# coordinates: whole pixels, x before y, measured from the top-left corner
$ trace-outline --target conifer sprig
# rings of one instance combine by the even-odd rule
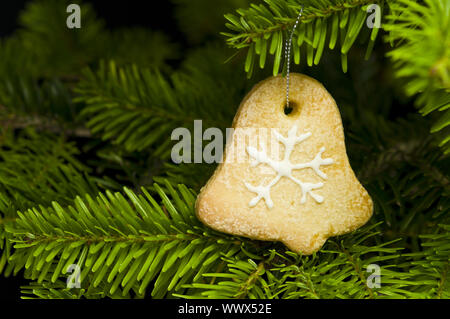
[[[88,195],[83,199],[77,197],[72,205],[65,208],[54,202],[50,208],[41,207],[28,210],[18,214],[19,218],[13,225],[7,225],[7,231],[14,236],[13,240],[15,251],[9,259],[13,266],[15,273],[24,268],[26,277],[37,281],[38,285],[46,280],[52,283],[67,275],[69,265],[76,264],[81,268],[80,280],[84,289],[95,288],[102,284],[107,294],[113,296],[120,286],[125,297],[132,290],[138,297],[144,294],[148,285],[154,280],[154,285],[151,293],[154,298],[162,298],[172,291],[178,290],[183,283],[200,281],[203,272],[217,268],[221,256],[231,257],[239,251],[242,244],[240,240],[209,230],[198,221],[193,214],[194,194],[184,186],[179,186],[176,191],[170,184],[165,184],[166,192],[156,184],[155,189],[161,204],[144,188],[141,194],[137,194],[128,189],[124,190],[126,197],[119,193],[101,193],[95,198]]]
[[[109,183],[103,180],[89,176],[90,169],[75,158],[79,151],[74,145],[52,135],[46,134],[39,134],[31,129],[24,130],[18,136],[14,136],[13,131],[6,129],[0,129],[0,248],[2,253],[0,260],[0,273],[9,276],[12,272],[12,266],[7,262],[12,251],[9,233],[5,233],[5,227],[16,222],[17,210],[23,210],[40,205],[47,206],[56,200],[62,205],[69,204],[77,194],[97,194],[101,185],[114,188],[114,183]]]
[[[416,102],[421,114],[425,116],[431,113],[437,113],[435,123],[431,128],[431,132],[440,134],[440,144],[446,153],[450,152],[450,42],[450,3],[444,0],[432,1],[428,0],[421,4],[408,0],[401,0],[391,4],[391,14],[387,16],[387,22],[384,28],[389,32],[386,39],[395,44],[395,48],[387,54],[392,60],[396,69],[396,75],[404,80],[405,92],[411,96],[418,95]]]
[[[324,248],[318,253],[311,256],[302,256],[289,251],[273,249],[266,252],[261,256],[251,256],[251,258],[225,258],[227,271],[219,273],[206,273],[202,276],[212,279],[209,283],[193,283],[184,286],[197,291],[188,295],[175,295],[186,298],[223,298],[294,299],[303,298],[314,299],[351,298],[355,299],[370,298],[425,298],[429,296],[429,292],[425,289],[417,289],[421,284],[414,278],[415,272],[405,272],[397,267],[398,260],[407,261],[402,255],[402,248],[392,246],[397,240],[381,243],[376,243],[381,232],[375,229],[380,225],[374,224],[363,228],[352,234],[329,240]],[[428,278],[432,278],[434,274],[429,274]],[[375,278],[380,275],[378,283]],[[430,279],[427,284],[433,284]]]
[[[302,6],[304,7],[303,13],[298,26],[293,35],[292,48],[294,56],[293,62],[299,65],[303,51],[308,66],[316,65],[320,62],[324,49],[328,45],[329,49],[334,49],[339,42],[342,59],[342,67],[345,73],[347,69],[347,54],[358,36],[363,31],[367,32],[366,40],[368,44],[366,56],[370,54],[378,33],[378,28],[369,29],[364,26],[368,15],[367,10],[368,5],[377,4],[383,7],[384,1],[368,1],[364,0],[340,1],[289,1],[265,0],[265,4],[252,4],[249,9],[239,9],[236,14],[230,14],[224,15],[229,22],[225,25],[233,32],[223,33],[227,38],[227,43],[232,47],[240,50],[247,49],[247,56],[245,64],[245,70],[250,77],[255,67],[265,68],[267,57],[273,54],[273,74],[275,75],[279,73],[284,53],[285,40],[289,35]]]
[[[178,127],[192,128],[195,120],[202,120],[204,126],[224,128],[231,121],[233,104],[234,95],[220,91],[223,87],[220,78],[213,84],[207,84],[208,76],[201,74],[200,81],[195,81],[185,73],[176,73],[168,80],[159,70],[139,69],[136,65],[119,68],[113,60],[107,64],[102,62],[97,72],[86,69],[81,80],[76,89],[77,96],[74,101],[86,103],[86,107],[81,113],[92,133],[101,133],[103,140],[111,140],[115,144],[123,145],[126,150],[130,151],[141,150],[156,147],[153,155],[163,158],[169,158],[172,141],[166,137],[171,135],[172,130]],[[191,74],[194,79],[196,74]]]

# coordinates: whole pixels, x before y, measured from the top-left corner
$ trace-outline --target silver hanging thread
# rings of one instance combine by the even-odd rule
[[[293,35],[296,28],[302,15],[303,10],[303,6],[302,4],[300,11],[293,27],[291,31],[290,35],[288,39],[286,39],[285,48],[285,59],[287,60],[286,89],[286,108],[289,108],[289,96],[290,76],[289,78],[290,72],[290,54],[292,42]]]

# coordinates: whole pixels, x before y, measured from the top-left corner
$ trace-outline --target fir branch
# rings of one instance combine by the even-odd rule
[[[444,112],[439,114],[435,123],[431,128],[432,133],[440,132],[440,144],[446,153],[450,153],[450,109],[450,58],[450,4],[444,0],[435,1],[427,0],[422,4],[418,4],[414,1],[408,0],[399,0],[391,5],[392,14],[387,17],[385,28],[389,33],[386,40],[399,45],[387,54],[392,60],[396,69],[396,75],[406,81],[405,92],[410,96],[419,94],[416,103],[420,109],[420,113],[425,116],[431,113]]]
[[[411,251],[421,250],[420,243],[417,239],[417,235],[428,233],[435,228],[437,224],[447,222],[450,209],[450,202],[448,196],[450,192],[450,186],[447,173],[450,161],[435,144],[432,137],[427,134],[430,125],[427,120],[418,115],[410,116],[406,119],[390,122],[381,117],[365,112],[365,130],[356,136],[350,135],[349,142],[349,156],[356,165],[352,165],[357,173],[358,178],[369,192],[374,201],[376,217],[385,221],[385,235],[387,239],[404,238],[397,244]]]
[[[147,69],[141,70],[135,66],[123,68],[118,68],[112,60],[108,65],[101,63],[99,71],[85,70],[83,79],[76,88],[77,97],[75,101],[86,102],[87,106],[80,115],[89,120],[87,125],[93,133],[102,132],[103,139],[112,139],[114,144],[122,144],[127,151],[142,150],[158,144],[155,154],[166,153],[171,150],[166,138],[176,126],[191,126],[197,117],[188,113],[193,111],[188,108],[182,109],[183,100],[176,94],[170,83],[165,80],[159,72],[153,72]],[[178,79],[174,79],[174,85],[185,92],[188,88]]]
[[[410,268],[409,272],[413,275],[413,280],[422,283],[413,290],[414,295],[423,295],[429,298],[439,298],[446,299],[450,298],[450,282],[449,278],[450,256],[450,225],[446,224],[439,225],[434,233],[420,236],[423,241],[422,245],[424,249],[422,252],[408,254],[411,259]]]
[[[408,296],[408,290],[400,288],[416,284],[410,280],[410,275],[396,268],[396,261],[400,256],[399,252],[401,248],[392,247],[393,242],[388,242],[366,246],[368,242],[380,233],[373,230],[378,225],[371,225],[359,230],[354,234],[344,236],[342,241],[338,239],[330,240],[320,253],[311,257],[294,259],[294,264],[289,266],[284,263],[277,268],[285,274],[282,294],[283,298],[318,298],[404,298]],[[376,264],[380,267],[381,277],[381,287],[368,287],[368,273],[366,269],[369,264]]]
[[[48,205],[55,199],[65,204],[78,194],[98,192],[98,185],[86,176],[91,170],[74,157],[79,154],[79,150],[72,144],[67,142],[62,138],[51,135],[39,134],[31,129],[22,132],[18,137],[14,137],[12,132],[3,130],[0,142],[0,189],[3,194],[7,194],[13,198],[18,195],[23,199],[28,201],[28,206],[37,203],[44,205]]]
[[[9,259],[16,271],[25,268],[25,276],[40,283],[46,280],[54,283],[61,277],[65,276],[68,265],[76,263],[81,267],[81,280],[84,290],[105,283],[108,294],[114,294],[121,285],[124,296],[133,288],[141,295],[145,292],[148,285],[155,280],[152,292],[153,298],[161,298],[167,294],[178,289],[187,280],[195,282],[201,279],[201,274],[219,264],[221,255],[230,257],[240,250],[241,241],[207,229],[193,216],[194,194],[182,185],[176,190],[166,182],[167,194],[156,184],[155,188],[162,202],[161,207],[147,190],[143,189],[141,196],[125,188],[126,198],[119,193],[106,192],[94,199],[87,195],[84,200],[78,197],[72,206],[64,209],[58,203],[53,203],[52,208],[35,208],[19,214],[19,218],[15,224],[6,228],[13,237],[15,251]]]
[[[93,133],[101,133],[104,140],[112,140],[113,144],[123,145],[126,150],[131,151],[155,147],[154,156],[168,158],[172,142],[167,139],[173,129],[180,127],[193,128],[194,120],[199,119],[203,120],[203,127],[213,127],[224,128],[226,124],[231,122],[233,109],[237,108],[236,95],[231,94],[240,81],[232,82],[225,76],[221,79],[211,77],[207,74],[195,71],[189,65],[185,66],[186,70],[193,70],[189,74],[182,72],[176,73],[171,76],[169,81],[158,70],[142,69],[136,66],[122,67],[117,67],[113,60],[109,64],[101,63],[97,72],[88,69],[84,71],[84,75],[76,89],[77,97],[75,101],[88,104],[81,114],[88,121],[87,125]],[[222,91],[228,84],[231,91]],[[209,107],[215,104],[215,108]]]
[[[227,263],[227,272],[217,273],[207,273],[203,275],[206,278],[213,278],[219,280],[217,284],[213,283],[194,283],[183,286],[193,290],[204,290],[200,293],[190,294],[189,295],[175,294],[173,295],[182,298],[196,298],[229,299],[256,298],[260,299],[267,298],[264,292],[260,287],[260,285],[264,285],[265,281],[262,277],[266,271],[264,261],[260,261],[257,265],[252,259],[233,258],[235,259],[224,259]]]
[[[0,103],[1,111],[0,120],[5,121],[11,121],[11,118],[17,118],[26,119],[31,116],[41,122],[50,122],[54,119],[59,121],[63,120],[66,124],[71,123],[72,126],[78,124],[73,122],[77,113],[79,112],[80,106],[71,102],[72,97],[67,84],[58,79],[41,80],[22,74],[9,73],[0,80]]]
[[[4,271],[6,276],[12,273],[12,268],[6,262],[12,251],[11,245],[9,241],[10,237],[5,231],[5,227],[15,223],[17,215],[17,210],[23,210],[38,205],[48,206],[55,199],[64,205],[70,202],[76,195],[85,193],[94,194],[99,191],[99,187],[103,182],[88,175],[89,169],[75,158],[79,151],[73,145],[51,135],[39,134],[30,129],[26,129],[16,136],[9,130],[2,129],[0,137],[0,249],[2,253],[0,260],[0,273]]]
[[[96,65],[100,59],[115,59],[119,65],[134,63],[138,65],[156,67],[166,70],[170,70],[167,64],[168,60],[177,58],[178,47],[160,32],[154,32],[139,28],[122,29],[110,32],[103,28],[104,22],[97,18],[92,6],[87,3],[81,3],[83,22],[82,29],[69,29],[66,25],[67,14],[66,9],[71,2],[67,0],[39,0],[28,4],[20,14],[19,21],[20,27],[11,37],[0,40],[0,103],[7,112],[2,112],[0,120],[11,115],[15,117],[21,116],[25,118],[32,116],[42,121],[48,118],[58,121],[63,120],[65,125],[72,124],[71,130],[75,130],[80,124],[75,122],[82,105],[72,102],[72,88],[78,82],[81,70],[90,65]],[[158,51],[152,48],[158,46]]]
[[[412,280],[413,275],[407,272],[403,272],[397,265],[398,260],[402,260],[400,252],[401,248],[391,247],[395,241],[373,244],[374,238],[379,237],[380,232],[373,230],[380,224],[375,224],[336,239],[329,240],[324,248],[318,253],[311,256],[303,256],[279,248],[265,252],[263,257],[253,256],[259,259],[259,263],[239,255],[232,259],[226,259],[228,271],[220,273],[205,273],[203,277],[216,279],[217,283],[193,283],[184,286],[194,291],[184,295],[180,294],[174,295],[183,298],[237,298],[245,296],[252,298],[363,298],[392,298],[423,297],[428,295],[411,291],[421,284]],[[369,287],[369,274],[365,269],[371,264],[376,264],[380,267],[381,275],[381,286]]]
[[[252,4],[250,8],[237,10],[237,15],[229,14],[225,16],[229,22],[225,25],[234,33],[222,33],[228,38],[227,42],[230,46],[240,50],[248,47],[245,69],[250,78],[254,68],[258,63],[260,68],[264,68],[268,55],[274,55],[273,74],[278,74],[283,52],[284,41],[294,24],[301,6],[304,6],[302,17],[293,36],[294,63],[299,64],[302,50],[306,50],[306,58],[308,66],[319,64],[329,33],[329,48],[333,50],[340,36],[343,71],[347,71],[347,53],[361,31],[367,15],[366,9],[368,5],[373,4],[383,5],[384,1],[369,1],[363,0],[341,1],[289,1],[267,0],[265,5],[258,5]],[[373,27],[368,40],[368,48],[367,57],[371,50],[378,34],[378,29]],[[259,54],[259,61],[256,60]]]

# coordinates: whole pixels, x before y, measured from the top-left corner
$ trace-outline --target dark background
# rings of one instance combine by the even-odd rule
[[[84,3],[91,3],[96,11],[98,18],[103,19],[108,29],[138,26],[162,31],[168,35],[172,41],[176,42],[184,48],[188,45],[184,37],[176,27],[176,22],[174,18],[174,7],[171,1],[158,1],[157,8],[149,5],[149,2],[140,0],[115,1],[101,0],[85,0]],[[5,0],[0,5],[0,37],[10,36],[19,26],[17,20],[20,12],[30,0]],[[20,286],[25,285],[29,282],[19,272],[18,276],[6,278],[0,275],[0,299],[18,300],[20,296]]]
[[[173,15],[174,7],[171,1],[159,1],[156,6],[150,6],[148,1],[136,0],[119,1],[97,0],[84,0],[83,3],[91,3],[99,17],[105,21],[108,28],[138,26],[147,27],[156,30],[161,30],[168,34],[172,39],[183,44],[185,43],[184,38],[176,27],[176,22]],[[18,27],[17,20],[19,12],[23,9],[30,0],[7,0],[1,2],[0,9],[0,38],[9,35]]]

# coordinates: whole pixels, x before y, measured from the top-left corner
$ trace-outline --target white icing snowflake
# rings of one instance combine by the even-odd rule
[[[305,163],[294,164],[290,162],[290,156],[295,145],[307,139],[311,135],[310,131],[297,137],[297,126],[294,125],[289,131],[287,138],[275,131],[275,136],[278,141],[284,144],[285,148],[284,158],[280,161],[274,160],[268,157],[265,147],[261,145],[262,150],[260,151],[250,146],[246,149],[250,156],[257,161],[251,165],[254,167],[261,163],[268,164],[271,168],[277,172],[276,177],[266,186],[261,185],[255,186],[245,183],[245,186],[251,191],[257,194],[249,203],[250,208],[255,206],[262,197],[269,209],[273,207],[273,202],[270,196],[270,189],[283,177],[287,177],[301,187],[302,191],[301,203],[305,203],[308,194],[319,203],[323,202],[323,197],[311,191],[323,187],[323,182],[315,183],[308,183],[300,181],[292,176],[292,171],[298,169],[311,168],[323,179],[327,178],[326,174],[320,170],[320,166],[333,164],[333,159],[329,158],[324,159],[321,157],[326,148],[322,147],[314,159],[309,162]]]

